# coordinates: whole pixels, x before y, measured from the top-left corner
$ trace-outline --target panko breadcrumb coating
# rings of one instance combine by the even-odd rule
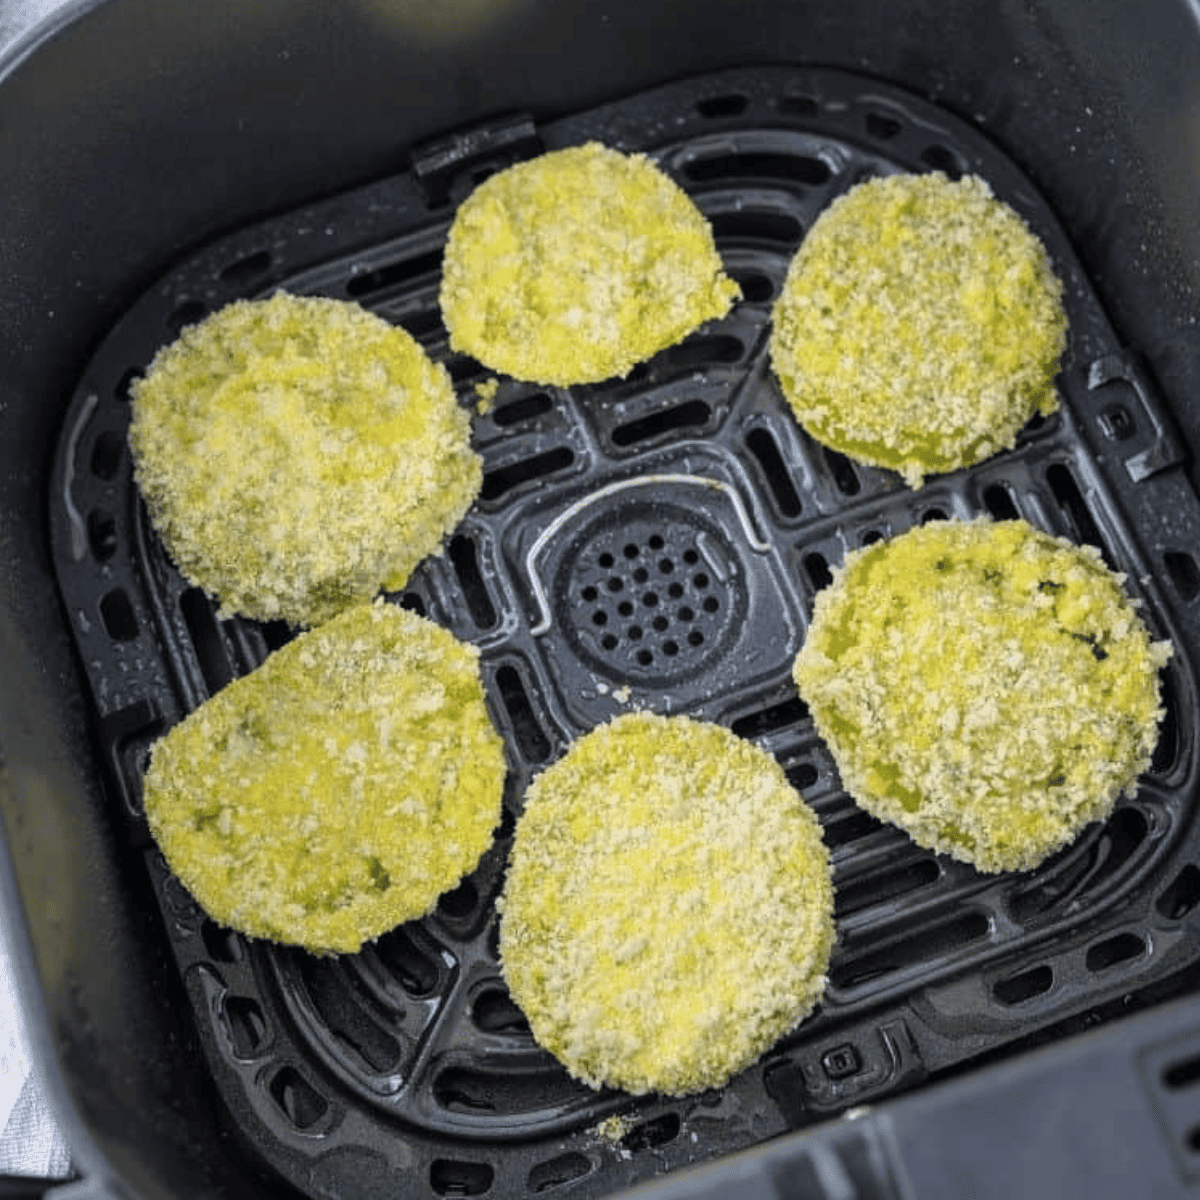
[[[754,1060],[809,1013],[822,992],[833,939],[831,869],[816,819],[771,756],[721,727],[687,718],[626,714],[584,736],[532,782],[516,831],[501,909],[500,948],[504,976],[538,1043],[559,1058],[573,1075],[590,1085],[681,1095],[720,1085]]]
[[[445,368],[433,364],[409,334],[350,302],[280,293],[264,301],[238,301],[191,327],[158,354],[132,390],[133,418],[129,436],[138,482],[153,522],[183,576],[218,597],[224,610],[256,618],[315,624],[386,589],[400,589],[417,563],[434,552],[472,503],[482,483],[482,462],[470,446],[470,420],[458,404]]]
[[[1043,245],[1011,208],[994,197],[986,181],[969,175],[956,182],[934,173],[877,178],[861,183],[833,202],[813,225],[792,262],[774,312],[770,347],[774,369],[798,421],[819,441],[864,463],[899,470],[911,486],[920,486],[925,476],[972,465],[1014,443],[1017,432],[1036,414],[1050,415],[1058,406],[1053,382],[1065,344],[1067,324],[1059,282]]]
[[[349,609],[319,628],[300,635],[253,671],[218,692],[156,742],[144,784],[145,810],[151,830],[172,870],[214,920],[251,935],[323,952],[349,952],[405,921],[422,915],[479,862],[499,821],[506,768],[502,742],[489,721],[478,674],[476,650],[429,621],[382,601]]]
[[[993,872],[1031,868],[1073,839],[1088,823],[1107,817],[1119,797],[1133,793],[1138,775],[1150,764],[1160,718],[1158,671],[1170,656],[1169,643],[1153,641],[1122,586],[1124,579],[1107,568],[1097,550],[1042,533],[1023,521],[981,521],[936,522],[851,554],[817,598],[812,624],[795,665],[795,680],[836,760],[845,788],[861,807],[905,829],[918,844]]]
[[[461,205],[451,227],[445,253],[440,301],[452,348],[471,355],[490,368],[526,381],[563,386],[618,377],[711,319],[723,317],[740,293],[737,285],[724,274],[709,225],[689,197],[644,154],[628,155],[595,143],[547,153],[502,171],[484,181]]]

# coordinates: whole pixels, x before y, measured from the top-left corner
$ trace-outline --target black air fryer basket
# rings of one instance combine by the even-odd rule
[[[1200,1178],[1200,720],[1200,512],[1192,447],[1200,444],[1200,15],[1185,1],[1015,4],[624,4],[377,0],[179,5],[109,0],[40,30],[0,63],[0,395],[1,737],[6,761],[4,912],[43,1074],[82,1175],[70,1188],[99,1196],[602,1196],[640,1185],[660,1196],[905,1197],[1185,1195]],[[140,780],[155,737],[291,636],[287,628],[222,617],[165,555],[133,484],[126,441],[130,382],[181,328],[235,299],[288,291],[353,299],[408,330],[447,367],[466,406],[489,373],[449,351],[437,304],[443,242],[457,203],[487,174],[543,151],[592,139],[649,155],[696,199],[744,296],[732,311],[619,381],[563,390],[505,381],[473,427],[486,472],[479,502],[395,599],[478,645],[490,710],[507,743],[511,772],[496,846],[434,912],[347,958],[321,958],[244,939],[208,920],[165,867],[141,815]],[[525,784],[588,728],[637,706],[715,719],[774,754],[818,815],[834,861],[839,939],[819,1010],[727,1087],[682,1100],[588,1090],[537,1048],[498,974],[494,905]],[[1015,515],[1100,550],[1176,653],[1162,676],[1167,718],[1139,793],[1036,871],[990,877],[921,849],[850,802],[789,676],[818,591],[848,551],[922,522]],[[770,311],[792,254],[822,208],[864,177],[918,170],[981,174],[1044,240],[1064,281],[1071,325],[1057,414],[1027,426],[1014,450],[915,490],[820,447],[796,426],[771,376],[765,350]]]

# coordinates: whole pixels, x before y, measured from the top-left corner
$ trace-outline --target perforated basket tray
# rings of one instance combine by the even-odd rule
[[[1195,627],[1182,603],[1200,593],[1200,571],[1191,555],[1200,509],[1179,468],[1184,451],[1150,383],[1112,330],[1061,229],[1014,165],[967,125],[884,84],[835,72],[774,67],[698,77],[541,127],[518,114],[416,150],[409,171],[236,232],[174,265],[110,331],[80,381],[63,430],[50,501],[57,573],[85,672],[131,870],[149,871],[209,1064],[243,1151],[308,1194],[602,1194],[680,1165],[721,1155],[1041,1037],[1179,975],[1200,958],[1184,917],[1200,898],[1200,847],[1191,820],[1196,761]],[[145,518],[126,454],[129,382],[182,326],[236,298],[287,290],[354,299],[409,330],[449,368],[466,406],[486,372],[448,350],[436,303],[442,245],[456,203],[486,174],[524,156],[591,138],[650,154],[696,198],[745,297],[730,314],[616,383],[562,390],[502,381],[492,409],[474,421],[486,472],[482,495],[440,557],[426,562],[398,599],[479,645],[491,712],[508,745],[511,767],[502,830],[478,869],[422,920],[396,930],[354,957],[320,959],[248,940],[211,924],[165,868],[140,815],[140,779],[152,741],[231,678],[253,669],[290,631],[216,616],[209,599],[178,576]],[[498,974],[493,906],[527,780],[594,724],[637,706],[719,720],[773,752],[819,815],[836,866],[838,943],[820,1010],[727,1088],[679,1102],[588,1091],[534,1045]],[[851,804],[789,678],[815,595],[848,549],[935,518],[1014,515],[1100,548],[1178,651],[1163,676],[1167,713],[1157,754],[1137,796],[1035,873],[990,877],[923,851]],[[916,490],[818,447],[794,423],[771,377],[764,348],[771,305],[802,234],[832,198],[870,174],[928,169],[982,174],[1046,242],[1064,282],[1072,332],[1060,379],[1062,413],[1027,428],[1014,451]]]

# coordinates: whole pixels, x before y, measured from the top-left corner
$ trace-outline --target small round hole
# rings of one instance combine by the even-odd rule
[[[180,303],[169,315],[167,319],[168,328],[177,335],[186,327],[200,320],[207,312],[206,306],[202,301],[194,300],[187,300]]]
[[[115,641],[131,641],[138,637],[140,631],[138,620],[131,601],[124,589],[117,587],[106,594],[101,600],[99,605],[101,618],[107,632]]]
[[[600,555],[597,561],[600,567],[604,569],[610,569],[614,564],[615,560],[612,554],[605,552]]]
[[[637,568],[633,573],[633,578],[636,583],[645,583],[649,577],[649,572],[644,568]]]
[[[114,555],[119,545],[115,519],[108,513],[102,510],[94,510],[88,514],[87,525],[88,541],[94,557],[99,562],[105,562]]]
[[[640,650],[637,655],[637,662],[643,666],[648,666],[652,664],[653,660],[653,656],[651,652],[647,650]]]
[[[745,111],[749,102],[746,96],[738,94],[728,94],[704,99],[696,103],[696,109],[699,114],[710,119],[735,116],[739,115]]]
[[[671,574],[674,570],[674,564],[672,560],[668,559],[663,559],[659,561],[658,566],[660,573],[667,575]]]
[[[684,594],[685,589],[680,583],[672,583],[668,589],[668,594],[671,599],[680,599]]]
[[[633,625],[628,628],[627,633],[628,638],[632,641],[640,641],[643,636],[643,630],[641,626],[637,625]]]
[[[607,613],[602,610],[599,610],[593,613],[592,620],[594,624],[601,627],[607,624],[608,620]]]
[[[774,296],[775,288],[771,278],[757,271],[741,271],[731,272],[741,288],[744,301],[751,304],[766,302]]]
[[[698,630],[691,630],[687,636],[687,641],[690,646],[697,647],[704,643],[704,634]]]
[[[613,650],[618,646],[619,642],[618,638],[611,634],[606,634],[601,640],[602,647],[607,650]]]
[[[631,559],[638,557],[639,549],[635,544],[626,544],[623,549],[624,558]]]
[[[614,576],[609,579],[606,586],[610,592],[617,593],[623,590],[623,583],[620,578]]]
[[[94,444],[90,464],[91,472],[100,479],[111,480],[115,477],[122,463],[125,440],[123,436],[111,430],[105,430],[99,434]]]
[[[628,617],[632,615],[635,610],[634,604],[627,600],[621,602],[618,606],[618,614],[624,617]]]
[[[698,590],[703,590],[709,586],[710,580],[706,573],[700,572],[693,577],[693,584]]]
[[[670,623],[667,617],[661,616],[657,616],[652,623],[652,626],[655,631],[660,633],[666,631],[669,627]]]
[[[119,379],[114,389],[114,395],[117,400],[128,402],[131,398],[131,390],[133,383],[143,375],[143,367],[131,367],[126,369]]]
[[[702,606],[705,612],[710,613],[715,613],[720,607],[719,601],[713,596],[708,596],[703,602]]]
[[[788,777],[797,787],[806,788],[815,785],[819,778],[819,772],[811,763],[803,762],[788,771]]]
[[[690,565],[695,565],[699,560],[699,553],[694,549],[690,548],[682,554],[684,562]]]
[[[899,134],[902,128],[901,123],[893,117],[876,112],[868,112],[865,121],[867,132],[872,136],[881,140],[889,140]]]
[[[654,592],[647,592],[642,598],[642,602],[644,606],[652,608],[657,606],[659,602],[659,596]]]
[[[587,586],[581,591],[581,596],[584,601],[589,603],[595,601],[598,597],[598,590],[593,586]]]
[[[696,612],[692,607],[685,605],[680,608],[677,615],[679,620],[685,623],[690,622],[696,618]]]
[[[661,550],[665,545],[664,540],[662,537],[656,534],[651,536],[648,540],[648,545],[651,550],[656,551]]]
[[[779,109],[782,114],[804,117],[814,117],[820,112],[820,104],[812,97],[801,95],[783,95],[779,101]]]
[[[936,143],[927,147],[921,154],[921,158],[924,163],[935,170],[943,172],[952,180],[956,180],[960,178],[963,172],[963,168],[956,154],[947,147]]]
[[[478,891],[470,880],[463,880],[458,886],[442,895],[437,902],[438,912],[451,919],[461,919],[467,917],[474,911],[479,899]]]
[[[261,250],[246,255],[231,263],[220,271],[220,278],[226,282],[240,285],[247,283],[265,272],[270,266],[272,261],[270,251]]]
[[[679,652],[679,646],[674,640],[668,640],[663,645],[663,652],[667,655],[672,657],[677,655]]]

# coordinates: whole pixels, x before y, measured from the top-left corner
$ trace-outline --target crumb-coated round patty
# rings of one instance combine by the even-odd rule
[[[274,652],[260,667],[217,692],[155,744],[144,783],[145,811],[152,832],[174,873],[215,920],[251,935],[322,952],[350,952],[406,920],[421,916],[478,864],[499,821],[506,766],[502,742],[489,721],[478,672],[477,651],[440,627],[394,605],[379,602],[354,607]]]
[[[822,992],[833,939],[831,870],[816,819],[770,755],[719,726],[687,718],[635,713],[592,730],[532,781],[516,830],[501,908],[500,947],[503,974],[537,1041],[586,1084],[684,1095],[722,1084],[808,1015]]]
[[[218,597],[224,610],[255,618],[313,625],[388,588],[399,589],[418,562],[439,549],[442,539],[460,520],[482,486],[482,462],[470,445],[470,422],[443,367],[434,364],[409,334],[350,302],[279,293],[264,301],[237,301],[188,329],[158,354],[132,390],[133,417],[129,436],[139,485],[154,524],[183,576]]]
[[[708,321],[726,314],[740,290],[724,273],[708,222],[686,193],[643,154],[625,154],[594,142],[542,154],[489,177],[459,207],[450,230],[444,260],[440,301],[452,348],[521,380],[563,386],[618,377]]]
[[[918,844],[993,871],[1030,868],[1073,839],[1090,822],[1106,817],[1151,761],[1160,717],[1158,672],[1171,654],[1168,642],[1154,642],[1123,587],[1124,578],[1108,569],[1097,550],[1053,537],[1020,520],[999,523],[983,519],[932,523],[850,554],[817,598],[812,623],[795,665],[795,680],[836,760],[845,788],[861,807],[903,828]]]
[[[1060,284],[1044,246],[1013,209],[995,197],[986,181],[970,175],[957,181],[935,173],[877,178],[860,183],[832,203],[816,220],[794,257],[774,310],[770,349],[775,372],[798,421],[817,440],[864,463],[896,469],[915,487],[928,475],[970,466],[1014,443],[1017,434],[1035,414],[1048,415],[1057,408],[1054,380],[1065,345],[1067,323]]]

